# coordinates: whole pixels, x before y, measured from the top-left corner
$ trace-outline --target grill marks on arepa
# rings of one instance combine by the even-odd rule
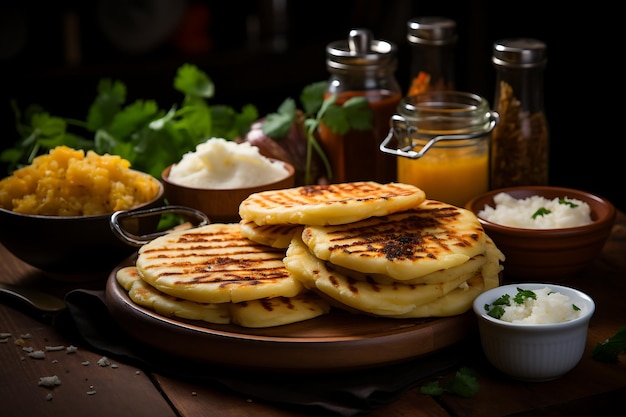
[[[318,258],[349,269],[364,273],[382,274],[401,281],[413,280],[436,271],[461,265],[485,251],[485,233],[475,216],[467,210],[437,201],[428,200],[415,209],[379,217],[373,217],[347,225],[325,226],[306,226],[302,234],[303,241]]]
[[[443,231],[443,224],[438,220],[438,215],[442,215],[447,221],[455,221],[459,216],[458,211],[450,208],[442,208],[432,216],[425,217],[426,211],[403,217],[400,223],[396,218],[386,216],[379,218],[375,224],[357,224],[353,227],[346,227],[333,232],[329,232],[329,241],[333,243],[329,247],[330,252],[340,251],[361,256],[383,256],[389,260],[402,260],[419,259],[425,257],[437,259],[437,251],[432,249],[439,247],[442,251],[450,250],[450,246],[469,247],[476,245],[481,235],[480,231],[463,235],[455,235],[454,239],[449,233],[443,239],[435,232],[423,234],[421,230],[430,230]]]
[[[422,190],[412,185],[397,183],[383,184],[365,181],[361,182],[303,186],[280,190],[274,190],[256,193],[251,195],[240,204],[239,213],[242,219],[246,221],[252,221],[259,225],[276,224],[324,225],[333,224],[344,224],[354,222],[373,216],[381,216],[400,211],[406,210],[419,204],[425,200],[425,195]]]
[[[271,248],[251,241],[240,234],[239,224],[212,224],[199,228],[171,233],[158,238],[140,248],[136,265],[143,279],[151,285],[164,293],[191,301],[215,303],[245,301],[282,296],[293,297],[304,291],[302,284],[287,271],[282,261],[284,250]]]
[[[239,303],[199,303],[171,296],[160,291],[150,285],[141,278],[135,266],[127,266],[119,269],[116,274],[117,281],[128,293],[129,298],[138,305],[145,307],[167,317],[199,320],[216,324],[237,324],[243,327],[255,328],[272,327],[298,322],[314,318],[329,312],[330,306],[327,302],[317,295],[308,291],[293,297],[279,297],[247,301]]]

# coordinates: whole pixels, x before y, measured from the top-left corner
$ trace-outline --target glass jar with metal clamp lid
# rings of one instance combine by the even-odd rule
[[[461,206],[475,196],[489,190],[489,150],[491,133],[499,119],[498,113],[490,109],[488,101],[479,95],[456,91],[432,91],[403,98],[398,107],[398,111],[391,119],[391,130],[380,146],[381,151],[398,156],[398,182],[416,185],[425,192],[427,198]]]

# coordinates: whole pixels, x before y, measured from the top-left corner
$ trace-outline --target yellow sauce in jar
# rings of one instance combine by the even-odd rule
[[[433,147],[422,157],[418,159],[398,158],[398,182],[416,185],[426,193],[427,198],[444,202],[462,207],[468,200],[489,190],[489,163],[488,152],[477,152],[463,148],[450,149]]]

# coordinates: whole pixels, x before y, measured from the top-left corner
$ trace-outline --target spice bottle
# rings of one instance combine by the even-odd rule
[[[457,39],[456,28],[456,21],[445,17],[429,16],[413,18],[407,22],[407,37],[411,50],[410,85],[407,95],[413,95],[430,90],[454,90],[456,85],[454,77],[455,71],[454,51]]]
[[[320,142],[330,161],[333,173],[332,182],[345,182],[371,180],[383,183],[396,181],[396,158],[379,151],[380,143],[389,130],[389,120],[394,113],[402,95],[401,89],[394,75],[397,65],[397,48],[395,44],[382,40],[374,40],[370,31],[365,29],[355,29],[350,31],[348,39],[330,43],[326,48],[327,58],[327,68],[330,74],[325,98],[335,95],[337,104],[342,105],[349,99],[356,96],[367,98],[372,114],[372,128],[365,130],[352,129],[342,134],[321,123],[318,132]]]
[[[381,150],[398,156],[398,182],[416,185],[423,190],[428,198],[463,207],[468,200],[489,190],[489,146],[491,133],[498,120],[498,115],[490,109],[488,101],[484,98],[475,94],[456,91],[431,91],[403,98],[398,107],[398,113],[392,117],[390,133],[381,144]]]
[[[536,39],[522,38],[502,40],[494,43],[492,60],[496,71],[496,81],[494,105],[500,116],[500,121],[493,132],[491,155],[491,185],[492,189],[521,185],[547,185],[549,180],[549,130],[544,108],[543,80],[546,61],[546,44]]]

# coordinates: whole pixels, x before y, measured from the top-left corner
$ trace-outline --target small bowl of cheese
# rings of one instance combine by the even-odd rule
[[[196,146],[195,150],[184,155],[180,161],[167,167],[162,173],[162,179],[168,204],[194,208],[206,214],[212,223],[239,222],[239,204],[251,194],[262,191],[289,188],[295,186],[295,168],[287,162],[265,157],[260,152],[257,147],[246,142],[238,143],[220,138],[212,138]]]
[[[561,377],[570,371],[580,362],[585,350],[589,323],[595,311],[595,304],[592,298],[578,289],[555,284],[535,283],[520,283],[504,285],[484,292],[473,301],[473,310],[477,318],[481,346],[487,360],[501,372],[515,379],[536,382],[552,380]]]
[[[568,188],[551,186],[520,186],[493,190],[469,200],[465,207],[475,214],[485,230],[505,256],[503,275],[504,282],[537,281],[549,281],[558,282],[579,274],[598,258],[611,232],[616,216],[616,209],[610,201],[602,197],[585,191]]]

